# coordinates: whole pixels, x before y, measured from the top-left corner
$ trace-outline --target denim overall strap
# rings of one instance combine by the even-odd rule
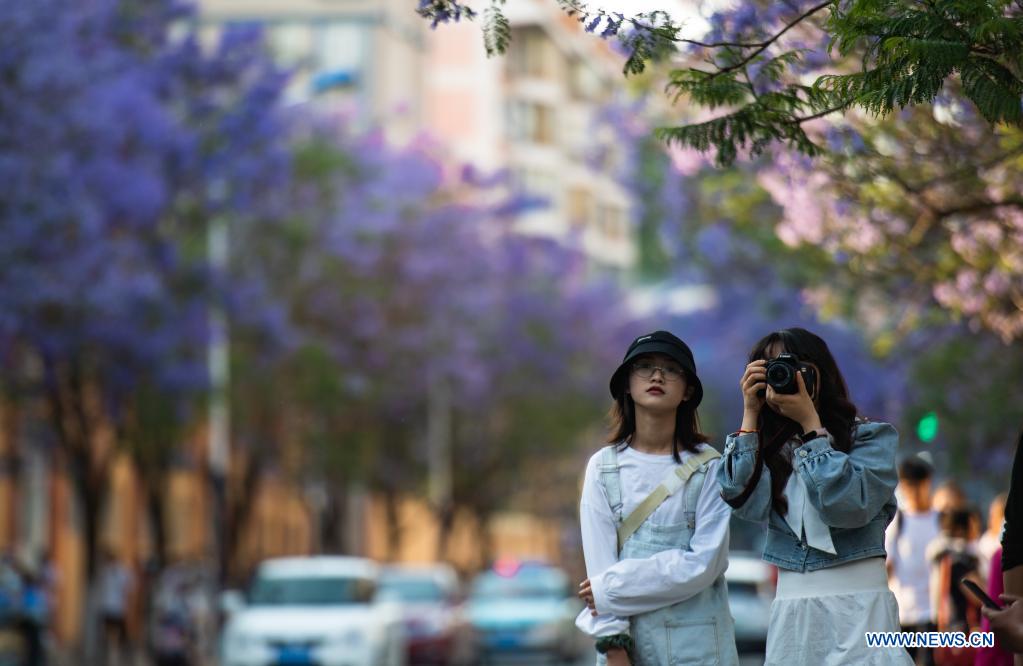
[[[621,493],[621,485],[617,452],[617,445],[613,444],[603,448],[600,462],[598,466],[600,482],[604,488],[611,510],[617,524],[622,523],[622,513],[623,505]]]
[[[655,610],[630,617],[630,634],[636,646],[630,662],[635,666],[738,666],[733,620],[729,609],[726,583],[722,575],[705,588],[682,601]],[[667,550],[689,550],[696,526],[698,500],[707,480],[709,465],[714,456],[701,464],[689,477],[684,489],[679,492],[684,503],[684,521],[672,524],[653,524],[647,519],[624,545],[618,559],[645,559]],[[606,663],[598,659],[598,666]]]
[[[705,478],[706,463],[721,456],[717,452],[709,448],[694,455],[681,465],[673,468],[662,481],[618,526],[618,545],[619,551],[631,535],[635,533],[647,518],[669,497],[682,488],[687,488],[687,501],[690,486],[697,485],[702,488],[702,481],[698,484],[689,484],[690,477],[702,470]]]
[[[701,464],[700,468],[692,474],[685,488],[684,499],[684,511],[690,531],[695,529],[695,517],[699,499],[707,479],[707,474],[709,465],[709,461]],[[712,459],[719,457],[715,455]]]

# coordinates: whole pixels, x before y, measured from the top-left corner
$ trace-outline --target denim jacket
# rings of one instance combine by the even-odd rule
[[[831,436],[814,438],[793,450],[793,473],[800,474],[805,484],[809,501],[829,528],[837,554],[833,555],[808,546],[803,535],[795,535],[782,516],[772,508],[770,470],[764,465],[758,484],[743,506],[733,512],[742,519],[769,524],[763,559],[784,569],[799,572],[814,571],[865,558],[886,555],[884,544],[885,530],[897,511],[894,493],[897,482],[895,459],[899,433],[888,423],[862,421],[854,426],[853,442],[849,454],[833,450]],[[729,434],[717,475],[723,498],[737,498],[753,474],[759,438],[755,433]]]

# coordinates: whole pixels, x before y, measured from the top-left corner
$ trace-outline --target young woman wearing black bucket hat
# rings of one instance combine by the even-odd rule
[[[729,508],[722,500],[714,481],[719,455],[700,432],[696,409],[704,395],[692,352],[682,340],[664,330],[635,338],[609,383],[612,397],[610,445],[593,455],[586,468],[580,507],[581,530],[588,578],[580,585],[579,595],[587,605],[577,619],[578,628],[597,638],[598,664],[646,666],[699,663],[738,664],[723,572],[727,568]]]

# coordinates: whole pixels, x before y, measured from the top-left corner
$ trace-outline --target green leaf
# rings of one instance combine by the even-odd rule
[[[962,69],[963,93],[973,102],[984,117],[990,122],[1005,122],[1015,124],[1023,123],[1023,110],[1021,110],[1021,96],[1023,96],[1023,83],[1007,68],[988,58],[973,56]]]
[[[486,52],[489,57],[505,53],[511,39],[511,26],[499,6],[504,4],[504,0],[493,0],[484,12],[483,36]]]

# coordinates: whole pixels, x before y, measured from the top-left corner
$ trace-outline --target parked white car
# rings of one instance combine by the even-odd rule
[[[261,564],[241,607],[233,610],[228,618],[222,646],[224,666],[401,666],[406,662],[403,619],[400,605],[377,594],[380,569],[373,561],[361,558],[317,556],[273,559]]]

